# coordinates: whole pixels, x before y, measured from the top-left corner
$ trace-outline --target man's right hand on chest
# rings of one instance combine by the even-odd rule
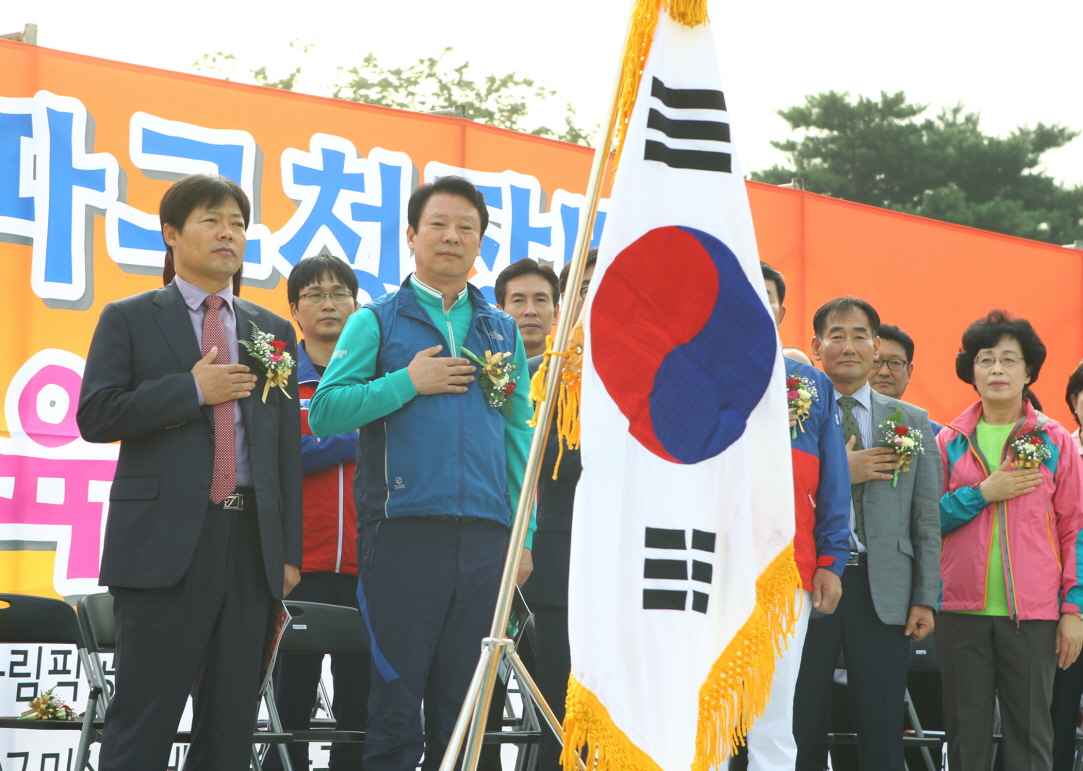
[[[890,447],[877,447],[861,450],[853,450],[857,438],[852,436],[848,441],[846,446],[852,485],[874,480],[892,480],[894,470],[900,466],[899,456]]]
[[[204,405],[214,405],[228,401],[248,397],[254,387],[257,377],[248,373],[250,368],[241,364],[217,365],[213,363],[217,355],[217,347],[213,347],[191,370],[202,396]]]
[[[466,358],[444,357],[437,357],[443,346],[437,345],[421,351],[417,353],[407,368],[412,384],[419,395],[428,395],[442,393],[465,393],[467,385],[475,380],[476,367]]]

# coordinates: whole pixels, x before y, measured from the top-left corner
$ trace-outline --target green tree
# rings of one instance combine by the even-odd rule
[[[942,110],[935,118],[920,118],[928,106],[908,102],[903,92],[892,94],[881,92],[879,100],[862,97],[852,102],[848,93],[831,91],[806,97],[805,104],[777,111],[801,137],[770,143],[789,157],[789,167],[779,165],[751,175],[754,180],[777,184],[789,183],[793,177],[803,177],[805,189],[830,196],[1008,234],[1057,243],[1067,243],[1083,237],[1083,186],[1065,187],[1039,169],[1042,154],[1070,143],[1080,133],[1057,124],[1018,127],[1005,137],[988,136],[981,131],[978,113],[966,113],[962,104]]]
[[[339,68],[330,92],[335,98],[422,112],[446,111],[462,104],[467,118],[487,124],[589,146],[598,126],[587,128],[577,124],[575,109],[569,104],[564,107],[564,128],[555,130],[543,125],[530,127],[530,107],[550,101],[557,92],[513,72],[500,76],[492,74],[477,79],[472,73],[469,62],[452,63],[452,47],[446,47],[433,57],[424,58],[408,66],[388,69],[382,66],[374,54],[367,54],[359,66]],[[233,54],[204,54],[193,66],[198,71],[229,79],[240,67]],[[293,90],[302,74],[303,66],[298,66],[281,78],[273,79],[266,66],[247,70],[247,77],[259,85]],[[291,48],[307,53],[311,47],[291,43]]]

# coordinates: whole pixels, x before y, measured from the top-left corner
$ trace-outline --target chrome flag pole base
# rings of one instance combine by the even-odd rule
[[[466,748],[462,767],[464,771],[475,771],[478,764],[495,680],[501,661],[506,661],[513,671],[520,686],[520,695],[524,702],[524,712],[528,699],[542,715],[546,726],[563,746],[563,733],[559,722],[515,651],[513,641],[506,638],[486,637],[482,642],[481,656],[467,693],[440,767],[440,771],[452,771],[465,741]],[[585,768],[580,760],[580,768]]]

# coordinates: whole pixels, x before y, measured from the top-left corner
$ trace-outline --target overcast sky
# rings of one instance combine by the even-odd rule
[[[741,2],[711,0],[710,7],[735,135],[744,170],[764,168],[784,159],[768,142],[786,138],[788,125],[773,112],[802,102],[804,95],[832,89],[870,96],[903,89],[911,100],[931,104],[929,113],[958,102],[981,114],[986,133],[1005,134],[1018,125],[1056,122],[1083,130],[1078,30],[1083,29],[1083,1],[913,0],[907,3],[877,3],[860,0]],[[138,0],[0,0],[0,32],[17,31],[27,22],[39,24],[39,44],[78,53],[187,72],[202,53],[233,52],[242,62],[286,73],[292,61],[308,63],[307,91],[331,80],[336,66],[352,66],[372,51],[386,66],[403,66],[450,45],[481,74],[514,72],[541,80],[558,91],[557,103],[572,102],[585,125],[604,121],[632,0],[456,0],[450,2],[435,0],[309,0],[273,3],[238,0],[166,5]],[[1067,184],[1083,184],[1083,138],[1045,157],[1048,171]],[[315,47],[303,60],[288,51],[293,39]]]

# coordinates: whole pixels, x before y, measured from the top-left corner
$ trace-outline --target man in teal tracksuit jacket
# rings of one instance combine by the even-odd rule
[[[309,424],[318,437],[361,428],[359,458],[354,486],[359,526],[359,605],[371,636],[373,664],[365,754],[365,771],[412,771],[424,753],[423,770],[438,769],[479,656],[481,638],[488,636],[503,567],[513,509],[517,505],[532,433],[524,348],[513,318],[493,308],[467,278],[479,251],[488,217],[483,195],[466,180],[446,176],[413,192],[408,208],[407,242],[415,254],[416,270],[399,289],[365,306],[348,321],[326,372],[310,403]],[[519,379],[495,405],[480,386],[488,376],[459,352],[462,346],[483,358],[487,352],[511,354]],[[424,701],[424,736],[419,716]],[[529,551],[522,561],[529,570]]]

